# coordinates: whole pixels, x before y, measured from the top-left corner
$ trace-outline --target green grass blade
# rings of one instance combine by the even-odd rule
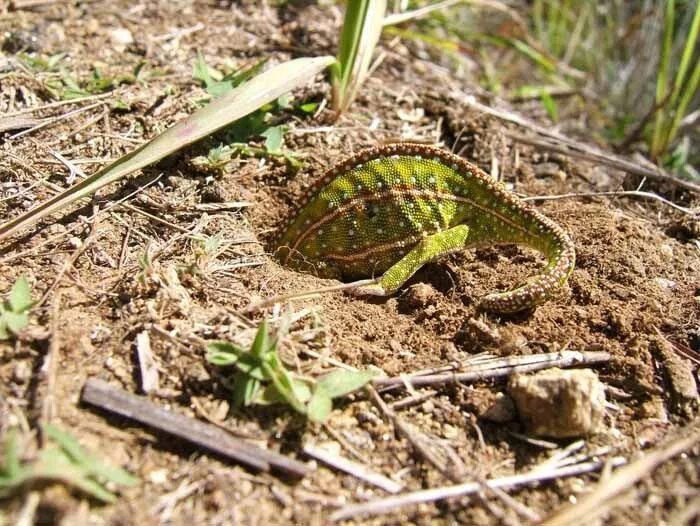
[[[662,149],[661,142],[664,132],[664,125],[666,121],[667,112],[662,106],[666,101],[668,90],[668,82],[670,57],[672,52],[673,36],[675,13],[675,0],[667,0],[664,16],[664,27],[662,41],[662,46],[656,88],[656,105],[660,108],[656,115],[651,146],[652,157],[656,157]]]
[[[349,0],[346,11],[339,47],[338,59],[339,67],[334,73],[333,84],[333,109],[342,113],[350,106],[356,95],[359,88],[364,82],[368,74],[374,50],[381,34],[386,6],[386,0]]]
[[[163,158],[194,142],[251,113],[265,104],[275,100],[281,95],[305,83],[318,73],[336,61],[333,57],[301,58],[289,61],[273,67],[217,99],[176,124],[141,147],[117,160],[112,164],[16,218],[0,226],[0,242],[21,229],[27,228],[48,215],[58,211],[80,199],[90,195],[99,189]]]
[[[681,120],[685,114],[690,103],[700,87],[700,64],[696,64],[695,68],[689,81],[683,92],[682,96],[676,108],[674,117],[667,136],[666,143],[667,145],[676,137]]]
[[[700,1],[696,5],[692,22],[685,43],[679,67],[674,82],[673,92],[669,102],[671,107],[675,106],[684,84],[687,71],[694,53],[695,46],[698,40],[698,35],[700,27]],[[696,62],[695,68],[700,67]]]
[[[117,484],[128,486],[132,486],[137,484],[140,480],[123,469],[105,464],[84,449],[73,436],[54,425],[46,423],[42,426],[45,434],[53,440],[73,462],[77,466],[87,474],[99,477]]]
[[[696,5],[690,28],[685,43],[679,67],[674,82],[673,90],[668,103],[670,109],[673,113],[672,121],[668,127],[664,137],[662,151],[667,149],[676,136],[681,120],[685,115],[688,106],[697,92],[700,81],[700,63],[696,60],[693,71],[687,83],[686,78],[687,71],[693,57],[700,30],[700,1]]]

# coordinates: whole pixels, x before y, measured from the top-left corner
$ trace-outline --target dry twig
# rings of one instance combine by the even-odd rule
[[[700,211],[698,211],[678,205],[670,201],[655,193],[642,191],[603,191],[600,192],[569,193],[565,194],[541,196],[535,196],[522,198],[523,201],[528,201],[532,202],[539,201],[555,200],[573,198],[604,197],[622,197],[627,196],[638,197],[656,200],[683,213],[688,214],[694,217],[700,215]]]
[[[568,506],[556,512],[541,524],[541,526],[567,526],[583,522],[590,523],[594,521],[596,517],[611,510],[613,498],[629,488],[651,472],[662,463],[683,452],[695,446],[700,440],[700,431],[697,430],[689,436],[674,441],[666,446],[655,449],[639,459],[619,470],[611,477],[603,481],[591,492],[586,494],[574,505]]]
[[[432,386],[457,382],[470,382],[511,375],[517,373],[525,373],[553,367],[570,367],[585,364],[593,364],[606,362],[611,359],[610,353],[599,351],[589,352],[569,351],[563,351],[555,353],[547,353],[498,359],[484,360],[482,364],[469,366],[465,371],[423,375],[404,375],[396,377],[378,378],[373,381],[374,387],[383,391],[389,389],[405,387],[407,385],[414,387]]]
[[[82,396],[83,401],[94,406],[126,417],[187,441],[258,470],[265,471],[273,469],[291,476],[303,477],[310,471],[309,467],[305,464],[279,454],[259,448],[235,437],[215,426],[166,410],[144,397],[134,395],[97,378],[89,378],[85,384]]]
[[[396,482],[374,471],[362,464],[350,460],[339,455],[333,454],[319,447],[314,446],[310,444],[305,444],[302,449],[305,454],[339,470],[349,474],[359,479],[374,485],[390,493],[396,493],[402,490],[402,486]]]
[[[483,486],[481,482],[468,482],[461,484],[413,492],[383,499],[376,499],[365,503],[348,505],[331,514],[330,521],[335,521],[366,516],[383,514],[400,507],[441,500],[473,494],[481,490]],[[606,465],[606,461],[592,461],[545,471],[533,471],[528,473],[487,480],[485,482],[488,488],[514,488],[528,484],[583,474],[600,469]],[[611,462],[617,466],[624,464],[624,459],[617,458]]]

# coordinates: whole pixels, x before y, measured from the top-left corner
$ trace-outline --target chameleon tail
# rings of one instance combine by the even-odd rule
[[[479,308],[487,311],[499,313],[512,313],[531,308],[542,303],[557,292],[565,284],[572,272],[575,264],[575,250],[573,242],[562,228],[535,210],[530,209],[531,218],[537,225],[540,235],[521,241],[525,245],[540,251],[547,257],[548,264],[542,273],[532,277],[523,285],[507,292],[490,294],[483,298],[479,304]]]

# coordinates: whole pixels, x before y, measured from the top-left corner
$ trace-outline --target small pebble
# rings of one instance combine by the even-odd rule
[[[606,402],[604,385],[598,378],[597,374],[590,369],[566,370],[552,368],[532,375],[513,375],[509,383],[509,393],[515,402],[520,419],[530,434],[558,438],[579,437],[601,431]]]

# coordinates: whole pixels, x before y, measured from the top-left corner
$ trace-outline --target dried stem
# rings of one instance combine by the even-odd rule
[[[541,196],[535,196],[522,198],[523,201],[528,201],[532,202],[539,201],[555,200],[573,198],[604,197],[622,197],[627,196],[647,198],[659,201],[666,205],[679,211],[694,217],[700,215],[700,211],[698,211],[678,205],[670,201],[655,193],[642,191],[602,191],[599,192],[569,193],[565,194]]]
[[[587,493],[574,505],[563,508],[542,523],[541,526],[562,526],[576,524],[584,521],[588,524],[594,522],[597,517],[609,511],[612,507],[611,499],[629,488],[651,472],[662,463],[700,443],[700,431],[697,430],[689,436],[676,440],[665,446],[656,449],[630,464],[619,470],[612,476],[603,481],[591,492]]]
[[[393,497],[372,500],[365,503],[348,505],[331,514],[330,520],[334,522],[357,517],[383,514],[400,507],[443,500],[448,498],[465,496],[482,490],[482,483],[473,481],[461,484],[408,493]],[[600,469],[606,465],[606,461],[592,461],[546,471],[539,471],[493,479],[484,481],[488,488],[500,488],[504,489],[513,488],[529,484],[571,476],[579,475]],[[624,459],[614,459],[613,464],[618,466],[624,463]]]
[[[593,364],[607,362],[612,358],[609,353],[600,351],[590,352],[568,351],[563,351],[556,353],[546,353],[526,356],[489,360],[482,364],[468,367],[466,371],[424,375],[404,375],[396,377],[378,378],[373,381],[374,387],[383,391],[388,389],[404,387],[408,385],[415,387],[431,386],[459,382],[470,382],[512,375],[510,374],[531,372],[552,367],[570,367],[585,364]]]
[[[350,460],[339,455],[335,455],[323,449],[306,443],[302,448],[305,454],[339,470],[349,474],[359,479],[374,485],[390,493],[396,493],[402,490],[402,486],[394,481],[374,471],[362,464]]]
[[[295,477],[303,477],[311,470],[307,465],[279,454],[259,448],[235,437],[215,426],[166,410],[144,397],[135,395],[113,386],[102,380],[90,377],[85,384],[82,395],[82,401],[97,407],[126,417],[187,441],[258,470],[265,471],[273,469]]]

